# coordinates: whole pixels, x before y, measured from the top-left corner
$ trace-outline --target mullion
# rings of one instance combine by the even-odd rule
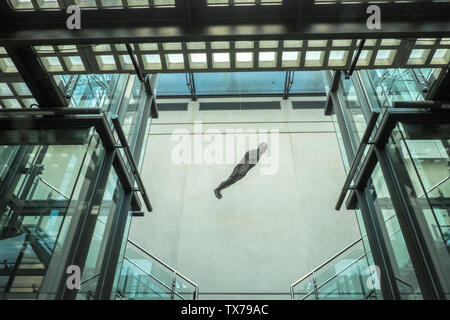
[[[37,2],[37,0],[31,0],[33,7],[35,10],[40,10],[38,11],[42,10]]]
[[[7,84],[10,90],[13,94],[13,96],[10,96],[9,99],[11,99],[13,98],[17,100],[22,107],[23,108],[25,108],[25,105],[22,103],[21,98],[17,91],[15,89],[12,82]]]
[[[324,55],[322,65],[324,67],[330,67],[329,64],[329,60],[330,52],[333,48],[332,47],[332,40],[327,40],[327,42],[324,49]]]
[[[440,40],[438,39],[437,38],[435,42],[430,49],[430,51],[428,56],[425,62],[425,65],[430,65],[433,57],[435,54],[435,53],[439,46]]]
[[[142,54],[140,50],[139,44],[138,43],[134,43],[131,45],[134,45],[134,53],[136,56],[136,58],[141,69],[141,71],[144,75],[146,73],[145,70],[145,66],[143,62]]]
[[[163,49],[162,43],[160,42],[157,43],[158,49],[158,53],[160,56],[161,63],[162,69],[162,71],[169,71],[170,69],[168,67],[166,59],[165,52]]]

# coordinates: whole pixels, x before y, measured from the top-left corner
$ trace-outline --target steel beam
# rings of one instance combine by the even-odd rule
[[[427,96],[427,100],[441,100],[450,101],[450,67],[446,67],[441,73],[439,77],[429,92]]]
[[[367,16],[366,12],[367,4],[339,4],[317,5],[311,4],[311,0],[299,7],[298,0],[285,0],[281,6],[206,6],[204,1],[190,1],[190,5],[183,1],[177,1],[178,6],[174,8],[154,8],[102,9],[82,10],[82,30],[71,31],[66,28],[67,15],[64,10],[12,11],[7,7],[0,11],[0,45],[15,45],[19,44],[38,45],[154,42],[169,41],[184,41],[247,40],[318,39],[364,39],[385,38],[450,37],[450,22],[448,18],[450,3],[418,2],[397,4],[393,3],[379,3],[382,14],[382,28],[378,30],[369,30],[366,26]]]
[[[32,94],[36,100],[38,105],[43,108],[63,108],[68,106],[68,100],[63,95],[61,91],[51,77],[49,76],[31,47],[7,47],[5,48]]]

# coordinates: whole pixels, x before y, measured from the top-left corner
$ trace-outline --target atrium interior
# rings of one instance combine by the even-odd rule
[[[374,1],[382,13],[381,28],[370,29],[366,9],[373,1],[265,0],[9,0],[0,2],[0,300],[250,300],[445,300],[450,298],[450,7],[449,1]],[[70,28],[70,18],[82,25]]]

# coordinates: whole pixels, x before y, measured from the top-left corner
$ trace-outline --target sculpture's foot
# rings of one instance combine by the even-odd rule
[[[221,199],[222,197],[221,193],[219,189],[215,189],[214,192],[214,193],[216,197],[216,198]]]

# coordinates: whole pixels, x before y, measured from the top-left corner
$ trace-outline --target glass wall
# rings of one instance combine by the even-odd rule
[[[89,197],[89,187],[92,183],[93,176],[86,172],[102,161],[104,150],[94,129],[61,130],[47,130],[43,133],[31,130],[14,130],[7,132],[3,131],[2,143],[10,145],[1,146],[2,158],[1,166],[8,169],[2,179],[2,191],[0,195],[0,260],[4,262],[10,272],[7,276],[1,276],[0,289],[9,297],[19,293],[29,293],[31,298],[39,292],[44,279],[49,272],[49,267],[52,257],[59,254],[65,244],[73,224],[84,213],[82,209]],[[32,144],[38,135],[40,141],[53,140],[53,144]],[[6,153],[13,154],[13,161],[8,161],[8,157],[2,156]]]
[[[340,93],[340,101],[345,120],[346,120],[349,134],[354,140],[355,146],[358,145],[363,135],[366,128],[366,120],[363,109],[362,104],[362,97],[357,95],[356,89],[353,81],[357,81],[355,78],[345,79],[345,75],[342,73],[340,87],[341,88]]]
[[[104,147],[119,144],[118,138],[114,139],[111,115],[118,115],[136,163],[140,161],[141,150],[135,150],[140,138],[144,139],[150,112],[150,101],[143,85],[135,75],[123,74],[119,75],[86,75],[63,77],[64,82],[77,81],[71,100],[70,108],[85,108],[100,109],[104,112],[79,115],[73,112],[69,115],[70,121],[63,116],[55,118],[48,116],[45,123],[37,121],[34,129],[30,129],[19,120],[15,130],[0,130],[0,259],[7,270],[0,275],[0,298],[11,299],[53,299],[57,298],[72,299],[91,299],[98,293],[97,286],[103,286],[108,273],[101,273],[107,265],[115,263],[115,239],[123,236],[127,238],[131,215],[130,203],[132,186],[124,187],[130,181],[136,181],[131,166],[122,149],[117,154]],[[81,273],[81,288],[77,291],[66,288],[66,268],[70,265],[79,266]],[[116,225],[126,215],[125,231]],[[63,129],[56,129],[65,121],[68,126]],[[133,209],[138,210],[137,200],[133,202]],[[1,121],[15,121],[2,117]],[[128,168],[122,168],[121,163],[125,163]],[[86,121],[91,116],[92,124]],[[14,113],[7,117],[17,117]],[[125,247],[122,243],[122,256]]]
[[[98,282],[102,266],[105,260],[105,254],[108,238],[110,235],[115,214],[120,210],[120,196],[124,193],[123,188],[119,182],[116,172],[112,171],[109,176],[104,196],[99,209],[98,215],[88,253],[82,275],[81,288],[78,292],[77,299],[89,299],[93,298]]]
[[[383,248],[378,248],[381,254],[387,256],[394,273],[393,285],[397,286],[401,299],[423,299],[422,293],[416,273],[421,267],[418,259],[413,265],[408,247],[412,250],[414,244],[406,244],[398,219],[406,214],[397,202],[394,206],[390,193],[398,190],[389,190],[382,173],[392,175],[388,172],[383,172],[378,164],[373,170],[373,164],[379,156],[387,152],[386,167],[392,166],[400,181],[400,187],[407,198],[420,226],[420,236],[423,236],[433,261],[431,262],[446,294],[449,292],[449,250],[450,240],[448,202],[450,169],[449,152],[449,125],[403,124],[394,128],[386,148],[376,146],[366,147],[365,155],[369,154],[367,149],[374,148],[378,151],[371,153],[373,157],[366,168],[373,173],[355,173],[363,182],[371,174],[371,178],[365,187],[369,195],[368,212],[357,211],[357,217],[364,240],[366,226],[363,220],[363,215],[376,215],[374,230],[382,233]],[[357,71],[349,80],[342,75],[337,93],[339,104],[333,106],[333,118],[344,161],[349,164],[353,161],[352,156],[357,148],[372,110],[381,110],[382,113],[396,101],[412,101],[423,100],[429,87],[428,81],[435,70],[395,69]],[[368,261],[371,261],[370,247],[367,240]],[[333,77],[328,77],[329,85]],[[359,164],[360,169],[365,157]],[[378,120],[378,127],[383,115]],[[368,219],[366,223],[373,224]]]
[[[371,178],[371,182],[368,187],[382,230],[384,239],[392,266],[397,286],[402,299],[410,300],[415,299],[420,299],[421,295],[419,285],[415,273],[405,242],[403,235],[398,222],[397,215],[393,204],[385,181],[379,165],[377,165],[372,174]]]
[[[398,159],[403,168],[399,169],[401,184],[405,186],[408,201],[420,226],[421,233],[424,238],[439,277],[447,297],[450,297],[450,171],[450,124],[435,125],[431,124],[400,124],[397,131],[392,132],[391,154]]]
[[[413,69],[375,69],[371,70],[363,70],[359,73],[364,84],[366,94],[372,106],[376,106],[382,110],[392,106],[394,101],[415,101],[424,99],[424,92],[419,81],[415,75]]]

